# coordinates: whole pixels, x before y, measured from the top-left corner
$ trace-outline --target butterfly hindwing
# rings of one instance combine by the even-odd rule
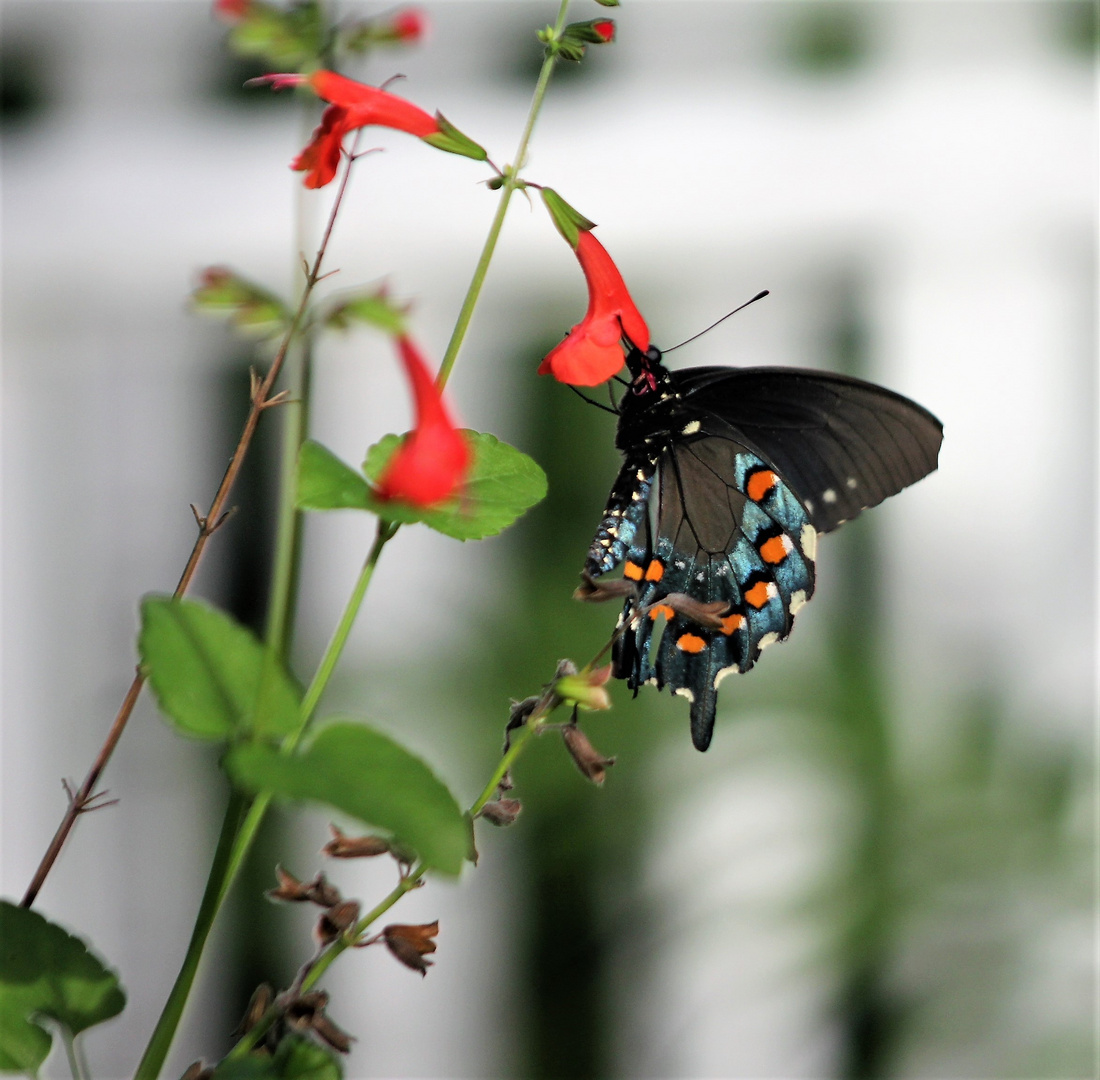
[[[635,688],[648,681],[667,687],[691,701],[693,741],[702,750],[710,743],[718,685],[729,674],[749,670],[764,647],[789,635],[794,613],[813,592],[813,530],[800,503],[779,476],[742,444],[725,424],[710,422],[700,436],[676,443],[660,458],[656,545],[649,551],[634,547],[626,566],[641,568],[640,596],[626,604],[623,619],[630,624],[616,655],[617,671]],[[707,625],[679,596],[710,607]],[[664,627],[656,657],[652,657],[655,631],[663,619]]]

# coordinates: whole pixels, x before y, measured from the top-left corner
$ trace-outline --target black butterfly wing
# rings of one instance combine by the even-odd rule
[[[798,495],[818,532],[828,532],[936,469],[943,426],[930,412],[899,394],[860,380],[836,374],[792,368],[739,368],[701,367],[672,373],[674,384],[688,405],[731,426],[756,454],[773,465]]]
[[[674,440],[657,462],[658,500],[655,542],[638,537],[629,551],[623,574],[639,584],[639,599],[627,601],[619,625],[624,628],[615,648],[616,673],[636,689],[645,682],[667,687],[690,700],[692,737],[696,747],[704,751],[711,741],[718,687],[727,674],[749,671],[763,648],[789,635],[795,613],[813,593],[816,533],[801,502],[781,476],[726,423],[706,414],[686,425],[691,433]],[[702,622],[695,605],[713,604],[718,613]],[[656,631],[663,619],[664,631],[656,648]]]

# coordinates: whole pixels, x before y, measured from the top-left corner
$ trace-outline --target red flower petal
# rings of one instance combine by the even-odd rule
[[[538,370],[539,374],[551,374],[559,381],[573,385],[593,386],[607,380],[624,364],[620,340],[624,336],[641,351],[649,347],[649,332],[646,324],[631,298],[619,271],[604,248],[588,230],[579,233],[576,253],[587,281],[589,293],[589,305],[584,319],[571,329],[567,337],[546,356]]]
[[[592,25],[594,31],[598,34],[605,43],[612,42],[615,30],[615,23],[611,20],[594,21]]]
[[[292,170],[308,172],[303,184],[308,188],[323,187],[333,180],[339,167],[343,137],[353,128],[349,123],[348,110],[340,105],[330,105],[324,112],[321,123],[314,132],[310,143],[291,164]]]
[[[327,70],[319,70],[307,79],[322,100],[347,108],[350,123],[349,130],[370,125],[384,126],[407,132],[421,138],[439,133],[440,127],[434,117],[406,100],[381,89],[361,83]]]
[[[464,483],[470,464],[470,451],[462,435],[455,427],[442,400],[441,393],[418,352],[408,338],[400,337],[398,343],[403,363],[413,391],[416,409],[416,425],[390,460],[376,487],[376,496],[384,500],[397,499],[425,509],[439,503],[456,492]]]

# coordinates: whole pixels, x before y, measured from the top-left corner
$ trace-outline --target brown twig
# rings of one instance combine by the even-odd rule
[[[251,443],[261,415],[266,409],[286,399],[282,394],[269,397],[283,365],[291,344],[303,321],[313,289],[321,278],[320,269],[348,183],[355,157],[350,155],[312,266],[307,268],[301,300],[265,378],[252,388],[250,410],[237,445],[208,511],[202,515],[192,506],[200,530],[173,594],[178,599],[188,590],[209,539],[233,510],[223,511]],[[77,819],[95,797],[95,788],[121,737],[145,682],[145,677],[139,667],[102,745],[82,784],[71,797],[66,813],[46,850],[21,902],[22,907],[31,907],[58,857]]]

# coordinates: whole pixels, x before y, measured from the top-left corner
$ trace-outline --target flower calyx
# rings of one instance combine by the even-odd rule
[[[322,848],[322,854],[331,858],[349,859],[354,858],[369,858],[391,853],[391,843],[382,837],[370,835],[358,837],[348,836],[333,823],[329,827],[334,838]]]
[[[583,775],[598,786],[602,785],[606,777],[607,771],[615,762],[615,757],[605,757],[596,750],[588,738],[575,723],[563,725],[561,729],[564,743],[574,763]]]
[[[434,939],[439,933],[439,924],[437,920],[431,923],[415,925],[393,924],[386,926],[379,936],[385,943],[391,954],[405,966],[424,975],[433,962],[424,957],[436,951],[437,945]]]

